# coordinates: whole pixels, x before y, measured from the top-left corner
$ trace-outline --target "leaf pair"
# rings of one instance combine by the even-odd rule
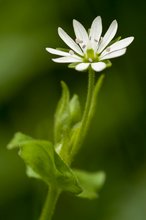
[[[45,182],[49,185],[52,185],[61,190],[71,192],[81,197],[86,198],[93,199],[97,197],[97,192],[103,184],[105,179],[105,175],[103,172],[93,173],[89,173],[77,170],[72,170],[61,158],[55,151],[53,146],[50,142],[42,140],[36,140],[32,138],[21,133],[16,133],[14,137],[8,146],[8,149],[19,148],[19,155],[24,161],[27,167],[27,176],[43,180]]]
[[[62,81],[61,83],[62,87],[62,95],[57,107],[55,115],[54,130],[55,145],[59,152],[61,147],[66,148],[62,151],[64,151],[66,155],[66,157],[70,149],[71,145],[69,144],[73,134],[76,128],[76,126],[81,119],[81,109],[79,100],[77,95],[75,94],[70,100],[70,95],[69,90],[66,84]],[[64,155],[63,159],[65,157]]]

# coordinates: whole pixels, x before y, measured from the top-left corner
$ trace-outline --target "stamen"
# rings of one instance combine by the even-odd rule
[[[93,62],[93,61],[90,57],[89,60],[88,58],[89,62]]]
[[[103,39],[103,37],[100,37],[99,43],[101,43]]]
[[[106,52],[111,52],[109,51],[111,50],[109,46],[106,50]]]
[[[78,45],[79,44],[83,43],[83,41],[79,39],[75,39],[75,41]]]
[[[89,40],[91,40],[91,36],[90,35]]]
[[[97,43],[98,43],[98,40],[96,39],[93,40]]]
[[[75,51],[71,50],[68,52],[72,55],[74,55],[74,52]]]
[[[86,47],[85,43],[82,47],[84,50]]]

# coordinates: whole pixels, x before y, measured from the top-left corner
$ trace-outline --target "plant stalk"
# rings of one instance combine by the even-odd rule
[[[48,192],[46,200],[44,205],[43,210],[42,212],[39,220],[51,220],[53,215],[56,204],[60,193],[60,192],[61,191],[56,188],[52,186],[50,186]]]
[[[86,102],[84,111],[83,116],[81,121],[81,125],[80,130],[76,139],[75,143],[73,145],[72,151],[71,158],[70,160],[72,161],[75,155],[79,150],[83,142],[86,135],[87,131],[88,130],[91,119],[91,117],[89,117],[90,109],[92,103],[92,99],[94,90],[95,77],[95,73],[93,69],[92,71],[92,68],[89,69],[88,80],[88,89]]]

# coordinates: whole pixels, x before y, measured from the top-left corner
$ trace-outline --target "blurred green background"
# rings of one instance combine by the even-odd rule
[[[100,93],[98,107],[88,135],[81,151],[75,160],[73,166],[91,171],[104,170],[108,177],[98,200],[90,201],[76,198],[66,193],[61,196],[58,202],[54,219],[71,220],[77,219],[108,220],[146,220],[146,214],[146,101],[146,75],[145,61],[146,45],[145,41],[146,31],[145,25],[146,17],[146,1],[118,0],[69,0],[47,0],[20,0],[0,0],[0,7],[0,220],[36,220],[40,213],[46,190],[44,184],[26,177],[24,164],[18,156],[16,151],[8,151],[5,147],[15,132],[20,131],[37,138],[53,140],[53,113],[61,93],[60,80],[64,80],[68,84],[72,94],[78,92],[82,104],[84,104],[87,85],[87,74],[68,69],[66,64],[56,64],[51,61],[52,56],[45,51],[45,47],[57,47],[65,46],[57,34],[57,28],[61,25],[73,38],[72,19],[75,18],[89,28],[92,21],[97,15],[101,15],[105,32],[109,25],[116,17],[119,24],[118,35],[125,37],[135,35],[135,40],[128,49],[126,55],[118,59],[114,59],[112,68],[105,71],[106,75],[105,81]]]

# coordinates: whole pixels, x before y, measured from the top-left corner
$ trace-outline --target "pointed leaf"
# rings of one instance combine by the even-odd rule
[[[19,132],[17,132],[14,136],[13,138],[7,146],[8,150],[9,149],[17,148],[19,145],[31,140],[34,140],[29,136],[25,135]]]
[[[55,141],[56,143],[61,142],[61,141],[64,135],[65,137],[68,131],[69,130],[71,121],[70,122],[69,102],[69,98],[70,96],[68,88],[66,84],[62,81],[61,83],[62,87],[62,95],[57,107],[55,115],[54,130]]]
[[[70,101],[69,105],[70,111],[70,115],[72,124],[74,124],[78,122],[79,122],[79,121],[81,118],[81,108],[79,100],[78,95],[75,94]]]

